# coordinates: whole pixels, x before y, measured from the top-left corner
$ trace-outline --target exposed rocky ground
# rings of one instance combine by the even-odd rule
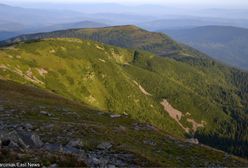
[[[191,139],[185,140],[172,137],[153,126],[148,124],[138,122],[132,119],[127,114],[119,115],[113,114],[92,109],[85,105],[67,100],[62,97],[41,90],[7,81],[0,80],[0,141],[1,145],[0,162],[4,163],[9,162],[24,162],[39,163],[43,166],[50,167],[135,167],[173,166],[210,167],[235,166],[243,167],[248,165],[248,161],[202,145],[195,139]]]
[[[145,161],[145,159],[137,157],[136,155],[130,152],[120,151],[114,148],[112,143],[107,141],[100,142],[92,149],[87,148],[87,138],[84,138],[83,133],[87,130],[93,134],[98,132],[93,131],[95,126],[96,130],[98,126],[84,123],[62,122],[56,121],[56,119],[52,118],[52,113],[42,111],[39,113],[52,119],[49,121],[40,121],[20,120],[16,118],[15,114],[20,112],[18,109],[6,109],[1,106],[1,110],[0,135],[0,139],[2,154],[1,160],[5,161],[6,152],[16,159],[24,161],[26,160],[40,163],[41,159],[39,155],[42,154],[47,163],[47,166],[57,167],[58,166],[63,166],[68,158],[73,162],[68,164],[72,166],[108,167],[124,167],[131,166],[131,167],[152,165],[149,161]],[[125,129],[125,127],[120,127],[115,130],[120,131]],[[71,113],[65,109],[62,109],[64,113]],[[53,160],[55,156],[62,156],[55,159],[58,161]],[[21,112],[25,115],[25,110]],[[33,158],[33,156],[38,155]]]
[[[80,166],[101,167],[116,167],[139,166],[136,162],[138,158],[132,153],[115,151],[112,147],[112,144],[109,142],[103,142],[98,144],[96,148],[92,150],[86,149],[81,139],[72,139],[69,137],[63,136],[64,134],[47,139],[44,134],[42,134],[40,130],[48,131],[47,128],[52,130],[53,125],[43,125],[39,127],[33,125],[29,123],[25,124],[13,124],[1,123],[1,147],[2,151],[9,151],[13,153],[18,153],[16,157],[21,160],[26,157],[31,156],[37,152],[46,154],[47,153],[52,156],[61,155],[65,157],[72,157],[76,161],[75,165],[80,163]],[[36,162],[40,163],[41,160],[37,158],[33,158],[32,162]],[[49,166],[54,165],[60,166],[64,166],[62,161],[62,165],[58,165],[51,162],[51,165],[46,165]],[[40,138],[38,134],[43,135],[44,143]],[[69,142],[66,144],[64,144],[65,141]],[[146,164],[144,162],[144,167]],[[48,159],[50,159],[47,155]]]

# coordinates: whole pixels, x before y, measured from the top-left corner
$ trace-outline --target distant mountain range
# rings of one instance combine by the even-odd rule
[[[137,25],[144,28],[148,30],[154,31],[166,29],[187,29],[204,26],[212,25],[229,26],[248,27],[248,19],[230,19],[214,17],[206,17],[186,16],[170,16],[172,17],[167,17],[163,19],[150,21],[148,22],[137,23]]]
[[[21,34],[14,32],[0,31],[0,41],[3,40],[16,36]]]
[[[78,12],[68,11],[52,10],[36,9],[16,7],[11,6],[2,4],[0,4],[0,40],[4,40],[21,34],[44,32],[59,30],[74,28],[88,28],[103,27],[107,26],[106,24],[93,21],[86,20],[90,17],[86,16],[83,16],[83,14]],[[90,20],[95,20],[91,18],[90,18]]]
[[[60,30],[72,29],[83,28],[94,28],[107,27],[107,25],[106,24],[90,21],[79,21],[81,22],[76,22],[59,24],[55,24],[50,26],[44,27],[42,27],[38,29],[33,30],[33,31],[38,32],[46,32]]]
[[[84,20],[84,18],[81,13],[70,11],[71,12],[65,11],[53,10],[37,9],[25,8],[9,6],[10,5],[0,5],[0,20],[2,25],[6,23],[11,24],[9,23],[14,23],[10,26],[12,30],[8,30],[11,31],[18,31],[26,29],[30,29],[42,27],[51,25],[52,24],[56,24],[70,22],[74,22],[82,20]],[[3,30],[7,31],[6,30],[6,28],[1,26],[0,31]],[[17,25],[17,24],[22,25],[22,27],[18,26]]]
[[[170,30],[162,30],[162,32],[166,33],[178,41],[184,43],[201,51],[207,54],[213,58],[223,62],[227,64],[247,70],[248,70],[248,29],[235,27],[225,26],[205,26],[203,27],[199,27],[190,29]]]
[[[9,32],[11,31],[0,31],[0,41],[8,39],[22,34],[32,33],[39,32],[46,32],[58,30],[72,29],[75,28],[92,28],[105,27],[108,25],[104,24],[95,22],[87,21],[83,21],[79,22],[70,23],[60,24],[56,24],[51,26],[47,26],[38,28],[34,28],[30,30],[24,30]]]
[[[52,4],[46,5],[46,2],[39,5],[27,5],[28,7],[17,7],[4,4],[0,5],[0,31],[17,32],[21,34],[42,32],[43,31],[52,31],[60,29],[73,28],[86,28],[84,27],[79,27],[76,23],[88,21],[110,26],[119,25],[125,25],[129,24],[136,25],[145,29],[153,31],[164,29],[177,28],[190,28],[209,25],[220,25],[233,26],[248,27],[246,14],[246,10],[235,11],[237,10],[222,10],[214,9],[208,10],[176,8],[172,8],[169,6],[147,5],[133,6],[128,6],[117,4],[111,4],[107,3],[99,4],[62,4]],[[227,14],[233,13],[232,17],[223,17]],[[187,11],[191,11],[191,13],[187,13]],[[99,28],[103,26],[95,26]]]

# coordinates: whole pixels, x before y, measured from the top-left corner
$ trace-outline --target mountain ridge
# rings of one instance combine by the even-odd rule
[[[129,48],[137,48],[143,50],[152,51],[160,55],[170,53],[170,49],[176,52],[177,48],[181,49],[179,45],[177,45],[174,41],[164,34],[160,33],[153,33],[145,30],[134,25],[127,25],[125,26],[116,26],[101,28],[77,29],[73,29],[57,31],[52,32],[48,33],[42,33],[32,34],[20,36],[6,40],[0,43],[0,45],[10,44],[14,42],[36,39],[39,39],[53,37],[64,37],[94,40],[100,42],[120,47]]]

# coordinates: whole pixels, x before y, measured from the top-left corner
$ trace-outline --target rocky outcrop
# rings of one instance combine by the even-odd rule
[[[79,139],[75,139],[77,140],[70,140],[66,146],[68,147],[72,147],[79,148],[80,149],[84,147],[84,146],[81,140]]]
[[[40,111],[40,114],[49,116],[50,118],[52,115],[52,114],[46,111]]]
[[[2,147],[6,147],[18,149],[39,148],[43,146],[43,142],[41,141],[39,136],[37,134],[28,132],[18,131],[12,131],[10,132],[1,132],[0,135],[1,145]]]
[[[100,144],[96,147],[99,149],[106,150],[111,148],[112,146],[113,145],[109,142],[104,142]]]
[[[138,166],[134,164],[135,156],[129,153],[115,151],[112,143],[107,141],[103,141],[103,142],[96,145],[95,149],[90,150],[84,147],[83,139],[70,139],[65,146],[64,144],[58,142],[52,143],[47,142],[45,143],[43,142],[37,132],[35,132],[37,126],[33,126],[32,124],[28,123],[17,125],[12,124],[10,125],[5,125],[2,123],[0,123],[2,129],[3,129],[0,133],[0,140],[1,148],[8,150],[12,150],[24,152],[25,151],[29,152],[33,150],[34,152],[37,148],[39,152],[61,155],[70,155],[75,157],[79,161],[85,163],[90,167],[121,167]],[[49,124],[49,129],[51,129],[55,126],[53,124]],[[43,126],[39,128],[39,129],[43,129]]]

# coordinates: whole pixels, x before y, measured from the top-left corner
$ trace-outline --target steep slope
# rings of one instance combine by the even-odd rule
[[[57,166],[78,167],[86,166],[95,167],[103,167],[113,165],[123,167],[137,166],[148,167],[160,166],[163,167],[167,166],[171,167],[186,166],[237,166],[242,167],[248,165],[247,161],[201,145],[197,145],[165,135],[163,132],[150,125],[138,122],[129,118],[128,116],[121,116],[118,118],[111,118],[111,113],[98,111],[83,104],[71,101],[47,91],[38,89],[31,86],[18,84],[10,81],[0,80],[0,111],[1,130],[0,134],[2,146],[1,147],[0,161],[5,163],[18,162],[27,162],[38,163],[42,166],[50,166],[56,164]]]
[[[247,157],[247,115],[245,112],[248,108],[247,102],[248,74],[229,68],[214,62],[191,51],[181,56],[173,54],[175,59],[157,57],[152,54],[138,51],[118,48],[91,41],[59,38],[60,39],[46,39],[25,43],[21,43],[1,49],[0,53],[1,59],[0,70],[0,74],[2,78],[16,81],[22,83],[30,83],[39,87],[47,89],[71,99],[77,100],[91,105],[99,109],[121,114],[129,114],[132,118],[143,122],[147,122],[170,134],[178,137],[193,136],[197,137],[202,142],[239,155]],[[196,54],[191,57],[190,53]]]
[[[159,125],[162,129],[171,124],[166,130],[171,133],[182,136],[183,133],[177,125],[166,116],[162,109],[162,106],[151,97],[144,97],[138,86],[134,82],[135,78],[126,73],[123,69],[124,66],[133,60],[133,53],[127,50],[112,47],[89,41],[83,41],[75,39],[51,39],[39,42],[35,42],[28,44],[21,44],[13,48],[5,48],[1,54],[1,76],[8,79],[23,82],[30,82],[42,88],[46,88],[71,99],[79,100],[101,109],[123,114],[127,113],[138,119]]]
[[[248,47],[247,43],[248,39],[248,29],[240,28],[236,27],[220,26],[205,26],[203,27],[199,27],[190,29],[174,30],[162,30],[162,32],[167,33],[175,39],[181,42],[191,46],[201,51],[206,53],[213,58],[230,65],[247,70],[248,70]]]
[[[9,45],[20,42],[32,40],[37,40],[45,38],[76,38],[81,39],[92,40],[124,48],[134,49],[142,51],[147,51],[163,57],[167,57],[175,59],[182,61],[181,59],[193,59],[199,61],[198,59],[205,59],[209,60],[208,56],[205,55],[194,49],[184,45],[179,44],[166,35],[161,33],[150,32],[135,26],[129,25],[124,26],[118,26],[101,28],[81,29],[75,29],[56,31],[52,32],[42,33],[23,35],[17,37],[2,41],[0,41],[0,46],[4,46]]]

